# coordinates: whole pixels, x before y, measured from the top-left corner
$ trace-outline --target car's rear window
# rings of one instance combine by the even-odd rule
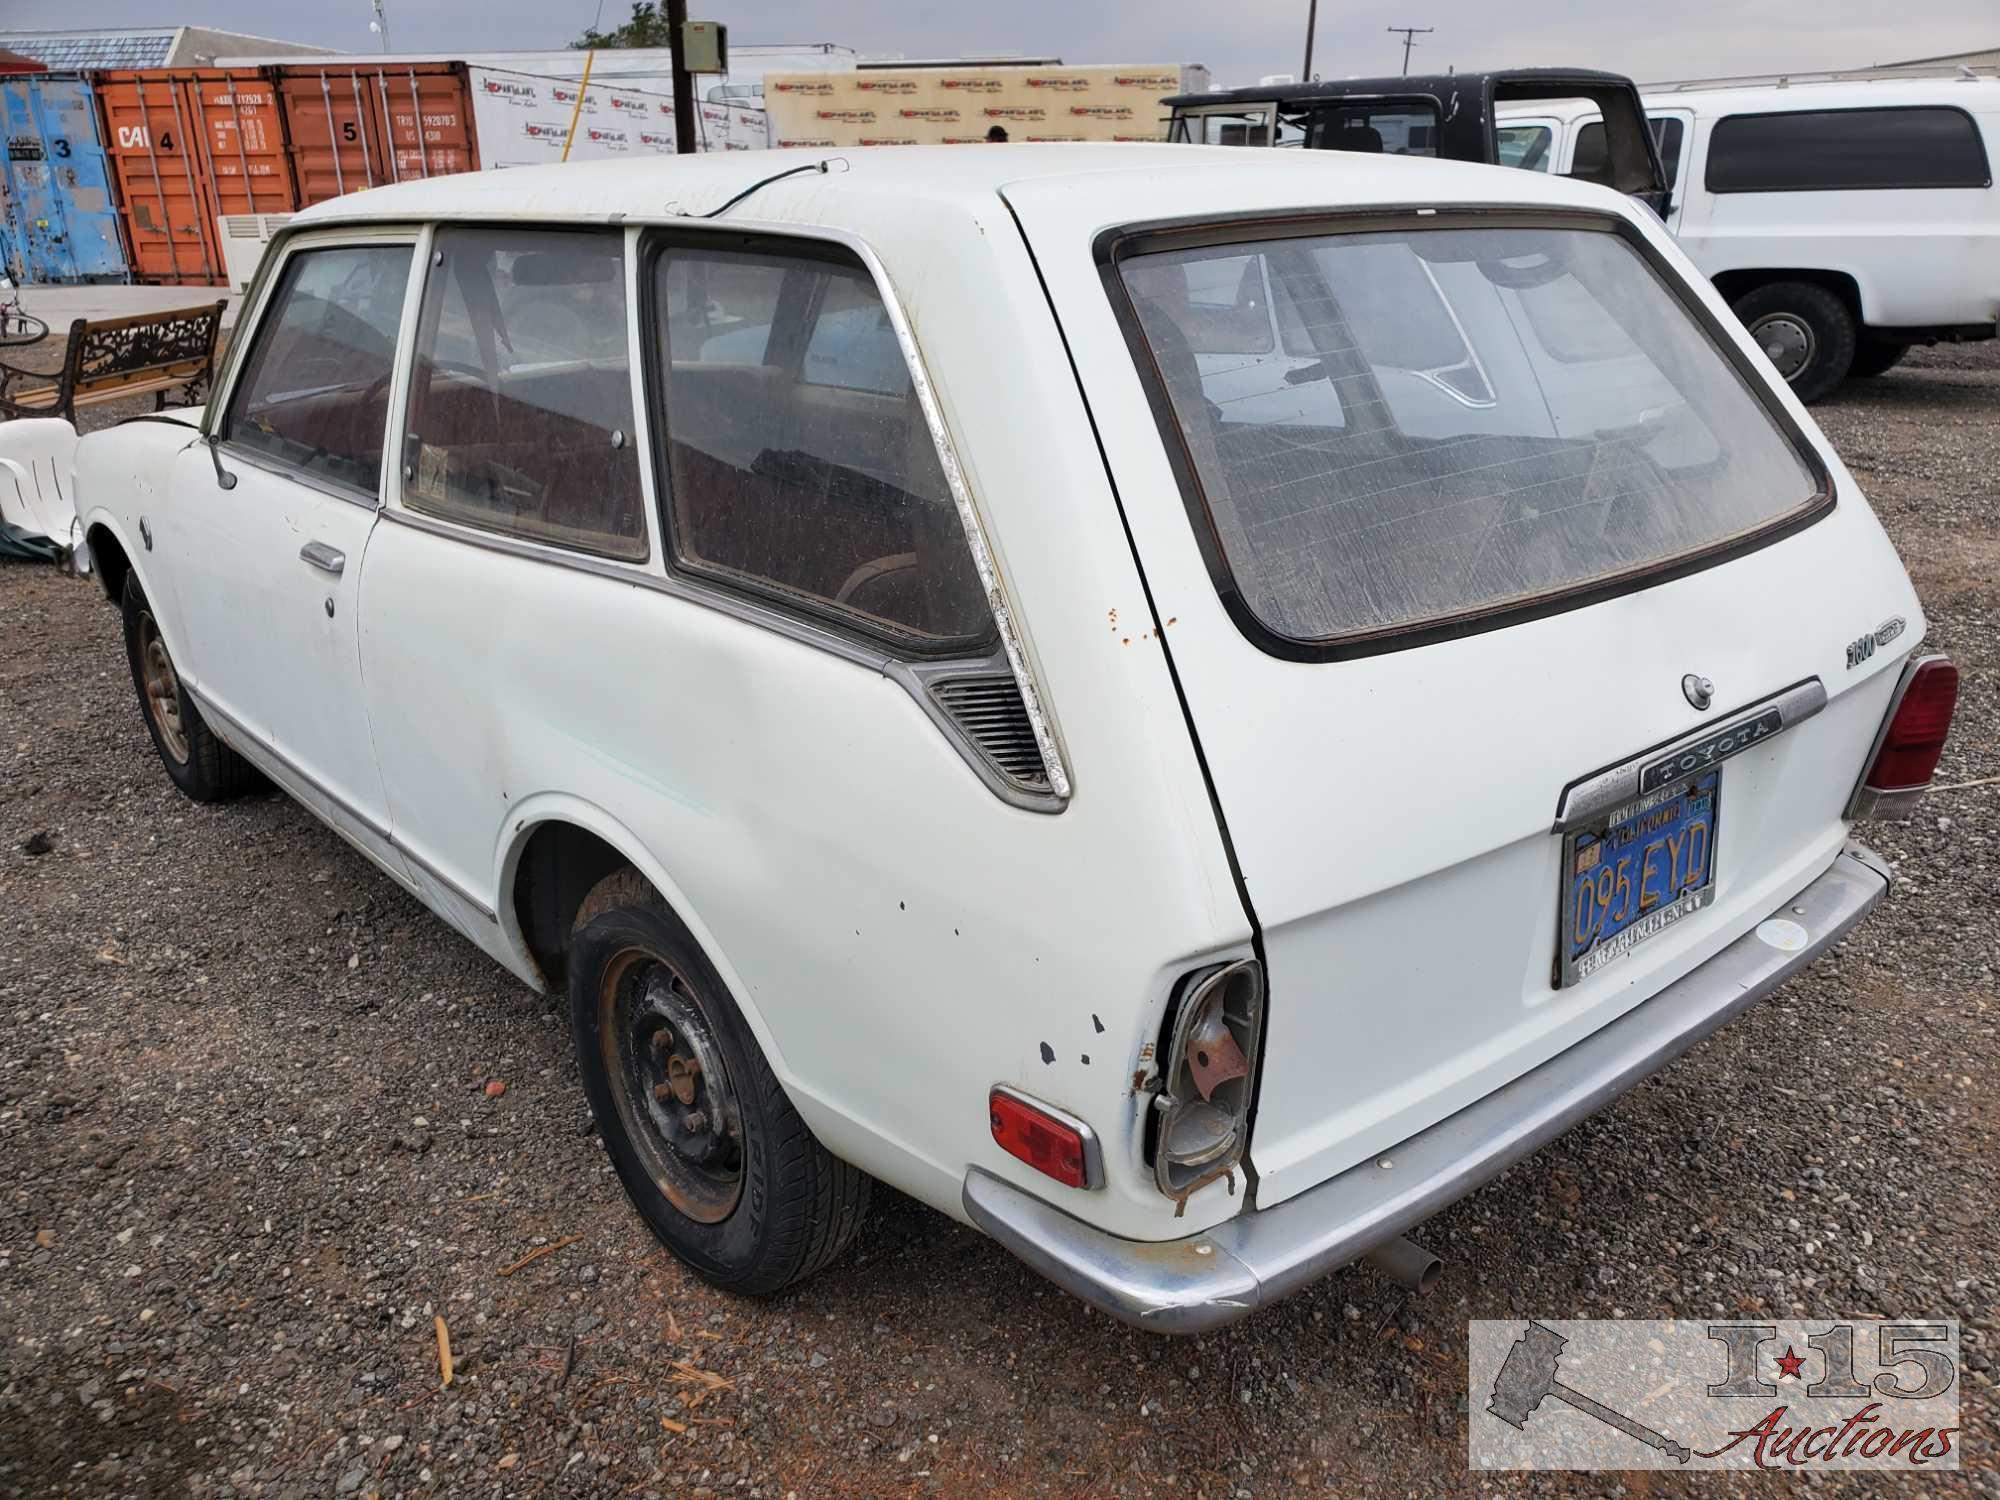
[[[1821,502],[1821,481],[1798,447],[1678,297],[1621,234],[1584,227],[1435,228],[1273,239],[1126,255],[1117,262],[1149,357],[1198,491],[1191,508],[1244,604],[1270,634],[1317,645],[1374,638],[1478,615],[1493,615],[1655,570],[1756,534]],[[1270,338],[1248,336],[1256,319],[1269,320]]]

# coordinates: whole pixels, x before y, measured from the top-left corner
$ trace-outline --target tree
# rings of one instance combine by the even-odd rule
[[[580,38],[568,45],[573,49],[665,48],[670,45],[669,24],[655,0],[634,0],[630,20],[607,33],[588,27]]]

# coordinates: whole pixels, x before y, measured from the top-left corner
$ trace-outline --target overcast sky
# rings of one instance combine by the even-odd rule
[[[1644,81],[1851,66],[2000,45],[2000,4],[1993,0],[1918,0],[1906,9],[1883,0],[1691,0],[1642,7],[1617,0],[1553,0],[1505,6],[1479,0],[1322,0],[1314,69],[1324,77],[1397,71],[1402,42],[1385,31],[1391,25],[1432,26],[1435,34],[1420,37],[1411,70],[1557,64],[1611,68]],[[838,42],[868,53],[948,57],[989,50],[1058,55],[1070,63],[1200,62],[1209,65],[1218,84],[1248,83],[1265,74],[1300,70],[1307,0],[1011,0],[950,4],[898,0],[689,0],[692,17],[724,21],[735,43]],[[202,24],[351,50],[372,49],[367,0],[0,0],[0,28]],[[575,37],[599,11],[598,0],[384,0],[397,51],[458,52],[559,47]],[[606,24],[629,12],[629,0],[602,0]]]

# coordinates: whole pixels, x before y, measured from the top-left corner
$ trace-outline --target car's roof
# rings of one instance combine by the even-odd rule
[[[1690,109],[1706,114],[1760,113],[1909,106],[1958,106],[1979,114],[2000,108],[2000,79],[1983,77],[1973,80],[1947,78],[1814,80],[1783,84],[1690,86],[1652,85],[1643,89],[1642,100],[1648,110]],[[1506,101],[1495,110],[1497,119],[1517,119],[1526,115],[1553,116],[1569,120],[1598,113],[1595,104],[1585,100],[1550,102]]]
[[[1631,87],[1631,80],[1623,75],[1584,68],[1527,68],[1473,72],[1366,77],[1259,85],[1175,95],[1161,101],[1179,111],[1276,101],[1302,108],[1320,101],[1332,101],[1430,97],[1442,99],[1475,90],[1512,85],[1542,87],[1575,85],[1581,88]]]
[[[1975,112],[2000,108],[2000,79],[1910,79],[1815,80],[1790,84],[1737,87],[1648,87],[1642,94],[1648,107],[1691,107],[1713,113],[1754,113],[1915,105],[1956,105]]]
[[[296,228],[358,222],[461,219],[554,222],[650,221],[708,215],[746,192],[750,195],[727,218],[831,227],[871,240],[892,239],[919,204],[978,215],[1013,185],[1090,182],[1106,202],[1146,202],[1148,219],[1198,214],[1211,204],[1238,207],[1250,196],[1273,208],[1448,203],[1548,204],[1603,207],[1602,190],[1518,170],[1425,158],[1154,143],[1025,143],[984,146],[809,148],[575,163],[458,174],[349,194],[306,209],[293,221]]]

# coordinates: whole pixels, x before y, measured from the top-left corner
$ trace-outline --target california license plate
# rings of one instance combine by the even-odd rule
[[[1567,836],[1564,844],[1559,987],[1582,982],[1713,900],[1720,770],[1712,770],[1646,794]]]

